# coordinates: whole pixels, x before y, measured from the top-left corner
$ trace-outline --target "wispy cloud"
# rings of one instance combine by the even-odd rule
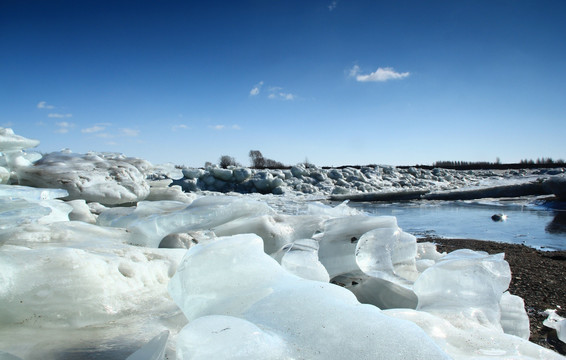
[[[271,99],[277,99],[284,100],[288,100],[288,101],[296,99],[296,95],[291,93],[279,92],[275,93],[273,93],[269,94],[268,98]]]
[[[405,72],[401,73],[395,71],[393,68],[389,67],[382,68],[380,67],[374,72],[367,74],[360,74],[360,68],[358,65],[354,65],[352,69],[349,72],[350,77],[355,77],[356,81],[361,82],[385,82],[389,80],[402,79],[407,77],[411,74],[409,72]]]
[[[106,128],[107,127],[97,125],[87,128],[81,130],[82,133],[88,133],[86,134],[94,133],[98,133],[106,129]]]
[[[119,131],[121,131],[121,135],[131,137],[136,137],[139,135],[140,131],[140,130],[128,128],[123,128]]]
[[[337,6],[339,1],[335,0],[331,2],[328,6],[329,11],[333,11]]]
[[[48,116],[50,118],[56,118],[60,119],[65,118],[71,118],[72,116],[72,114],[68,113],[67,114],[55,113],[49,113]]]
[[[173,131],[184,130],[190,129],[188,125],[184,124],[180,124],[172,126],[171,130]]]
[[[284,89],[280,87],[270,87],[269,89],[269,93],[268,98],[271,99],[287,100],[288,101],[297,99],[297,95],[290,93],[282,91]]]
[[[250,91],[250,95],[253,96],[258,96],[264,83],[265,82],[261,81],[253,87]]]
[[[209,128],[218,131],[222,131],[227,130],[225,131],[234,130],[241,130],[241,128],[239,125],[235,124],[231,125],[232,126],[227,126],[223,124],[219,124],[215,125],[210,125]]]
[[[40,109],[54,109],[55,107],[55,106],[47,104],[47,102],[45,101],[41,101],[37,104],[37,108]]]
[[[95,136],[101,138],[106,139],[110,139],[115,137],[114,135],[104,132],[99,132],[101,133],[96,133]]]
[[[70,128],[74,127],[74,124],[72,123],[67,122],[63,121],[64,122],[59,122],[55,123],[56,127],[55,133],[65,134],[69,132]]]

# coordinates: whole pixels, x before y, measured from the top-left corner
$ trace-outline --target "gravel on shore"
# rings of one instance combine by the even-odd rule
[[[556,309],[558,315],[566,317],[566,251],[541,251],[522,245],[479,240],[465,239],[421,238],[418,242],[432,242],[436,244],[439,252],[448,252],[465,248],[480,251],[484,251],[490,254],[505,253],[505,258],[511,267],[512,278],[509,288],[510,293],[522,297],[530,320],[530,328],[531,332],[530,341],[562,354],[566,354],[566,345],[558,340],[555,330],[546,327],[541,324],[548,317],[542,313],[548,309]]]

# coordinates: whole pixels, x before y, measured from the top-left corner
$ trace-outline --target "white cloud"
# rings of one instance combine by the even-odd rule
[[[108,133],[96,133],[95,136],[101,138],[107,139],[114,138],[115,136]]]
[[[239,125],[235,124],[233,126],[232,124],[232,129],[235,130],[241,130],[241,127]]]
[[[225,127],[225,125],[219,124],[218,125],[210,126],[209,127],[209,128],[220,131],[221,129],[222,131]]]
[[[72,116],[72,114],[68,113],[67,114],[53,113],[49,113],[48,116],[50,118],[71,118]]]
[[[279,94],[283,99],[288,100],[294,100],[296,97],[296,95],[289,93],[279,93]]]
[[[124,136],[132,137],[136,137],[139,135],[140,131],[135,129],[126,128],[122,128],[121,130],[121,134]]]
[[[74,124],[67,122],[58,122],[54,124],[57,126],[57,129],[53,132],[63,134],[68,133],[70,128],[74,127]]]
[[[38,109],[54,109],[55,107],[46,103],[46,101],[42,101],[38,103],[37,106]]]
[[[270,94],[268,96],[269,100],[270,99],[290,100],[294,100],[298,97],[295,94],[283,92],[283,88],[279,87],[270,87],[269,90]]]
[[[250,95],[253,96],[257,96],[259,94],[264,83],[265,82],[261,81],[253,87],[250,92]]]
[[[106,129],[105,128],[104,126],[100,126],[96,125],[89,128],[86,128],[81,130],[82,133],[97,133]]]
[[[354,66],[349,73],[350,77],[355,77],[357,82],[384,82],[390,80],[398,79],[402,79],[407,77],[411,74],[408,72],[400,73],[395,71],[393,68],[389,67],[381,68],[380,66],[376,71],[369,74],[360,74],[360,69],[358,65],[354,65]]]
[[[178,124],[180,125],[175,125],[171,127],[172,131],[182,130],[186,130],[190,127],[184,124]]]
[[[288,100],[288,101],[296,99],[296,95],[291,93],[277,92],[279,93],[273,93],[268,96],[268,98],[273,99]]]
[[[328,7],[329,11],[333,11],[337,6],[338,2],[339,1],[336,0],[332,1]]]

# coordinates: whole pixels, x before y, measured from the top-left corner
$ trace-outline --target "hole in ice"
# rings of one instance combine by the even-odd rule
[[[358,239],[357,237],[352,237],[350,240],[351,243],[357,243]]]

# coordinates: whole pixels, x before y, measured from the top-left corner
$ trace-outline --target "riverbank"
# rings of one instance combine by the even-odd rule
[[[511,244],[480,240],[462,239],[422,238],[418,242],[424,242],[428,241],[436,243],[439,252],[449,252],[459,249],[466,248],[479,251],[485,251],[492,254],[505,252],[505,258],[511,267],[512,278],[509,288],[510,292],[523,298],[530,321],[530,341],[563,354],[566,354],[566,345],[557,339],[555,331],[542,325],[547,316],[541,313],[547,309],[558,309],[557,313],[562,316],[566,316],[566,282],[564,278],[566,271],[566,251],[557,251],[549,252],[541,251],[522,245]]]

